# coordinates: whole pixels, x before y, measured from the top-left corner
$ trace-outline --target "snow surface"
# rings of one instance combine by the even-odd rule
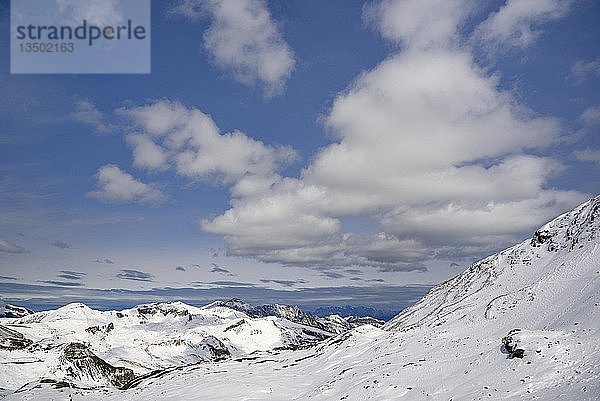
[[[93,382],[94,377],[68,377],[61,355],[67,343],[85,343],[91,352],[113,366],[130,368],[138,375],[174,367],[238,356],[258,351],[280,348],[308,346],[334,334],[320,329],[302,325],[272,316],[253,318],[244,313],[222,306],[195,307],[179,302],[158,304],[141,305],[127,310],[102,312],[94,310],[81,303],[73,303],[52,311],[35,313],[18,319],[0,319],[0,328],[5,327],[5,332],[21,334],[27,339],[33,341],[33,345],[22,349],[0,349],[0,388],[14,390],[30,382],[42,379],[66,380],[82,386],[106,385],[107,377],[97,377],[97,383]]]
[[[381,329],[366,325],[338,335],[310,348],[294,351],[265,351],[223,362],[199,364],[169,371],[159,377],[152,377],[125,391],[107,388],[92,391],[68,388],[57,390],[48,385],[39,384],[8,396],[7,400],[174,400],[305,400],[309,399],[354,400],[478,400],[483,399],[600,400],[600,196],[545,225],[528,240],[474,264],[466,271],[434,288],[419,302],[396,317]]]

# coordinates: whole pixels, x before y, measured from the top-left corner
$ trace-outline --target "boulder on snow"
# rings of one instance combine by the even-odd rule
[[[503,351],[508,354],[508,359],[517,358],[523,359],[525,352],[525,350],[517,347],[518,341],[512,336],[522,330],[518,329],[512,329],[508,334],[508,335],[502,338],[502,343]]]

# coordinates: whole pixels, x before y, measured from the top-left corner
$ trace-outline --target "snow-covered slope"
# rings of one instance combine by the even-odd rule
[[[318,399],[345,400],[477,400],[484,399],[599,400],[600,391],[600,196],[544,225],[527,241],[483,260],[458,276],[432,289],[420,302],[403,312],[381,329],[366,325],[333,337],[314,347],[296,351],[275,350],[256,354],[252,357],[187,367],[145,380],[129,390],[85,391],[70,388],[62,393],[45,384],[10,395],[8,399],[138,400],[295,400]]]
[[[598,291],[598,259],[594,264],[591,255],[596,255],[600,223],[599,197],[571,211],[560,216],[535,232],[532,238],[474,264],[465,272],[432,289],[422,300],[393,319],[384,327],[389,330],[406,330],[416,327],[429,327],[459,321],[463,324],[482,320],[492,325],[514,324],[521,325],[526,321],[528,325],[548,329],[564,326],[574,320],[588,321],[591,315],[597,313]],[[570,304],[566,311],[565,301]],[[566,295],[569,299],[559,299]]]
[[[121,376],[132,379],[134,373],[139,376],[160,370],[207,361],[214,361],[260,351],[282,348],[299,348],[314,344],[338,332],[338,325],[333,325],[329,332],[323,325],[313,327],[266,314],[254,317],[222,304],[215,303],[203,308],[199,308],[177,302],[136,306],[128,310],[103,312],[94,310],[81,303],[74,303],[52,311],[35,313],[16,319],[0,319],[0,389],[16,389],[27,383],[43,379],[69,383],[85,387],[112,385],[122,388],[127,382]]]

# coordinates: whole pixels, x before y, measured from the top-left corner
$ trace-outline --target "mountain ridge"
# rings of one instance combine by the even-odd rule
[[[0,385],[0,389],[21,387],[31,381],[42,381],[53,386],[87,388],[102,386],[130,387],[129,381],[178,367],[242,356],[255,352],[303,348],[365,323],[383,323],[377,321],[352,320],[351,322],[339,317],[322,318],[305,312],[294,306],[272,305],[254,306],[237,299],[217,301],[203,307],[195,307],[179,301],[143,304],[119,311],[97,311],[80,302],[71,303],[54,310],[26,313],[0,320]],[[39,367],[32,370],[28,367],[34,365]]]
[[[580,242],[597,240],[600,229],[600,196],[596,196],[576,208],[557,217],[536,230],[531,238],[488,257],[474,264],[464,272],[436,286],[420,301],[405,310],[384,325],[384,329],[388,330],[401,329],[409,329],[416,324],[432,323],[432,318],[439,323],[440,317],[454,305],[495,283],[504,268],[515,271],[514,267],[525,266],[530,266],[533,260],[548,256],[561,250],[572,251]],[[520,291],[523,296],[530,294],[527,287],[533,283],[526,284],[522,281],[511,289],[509,283],[502,284],[514,291]],[[436,298],[438,307],[424,307]],[[538,274],[531,281],[539,280]],[[488,304],[487,312],[494,305]],[[423,316],[424,311],[428,311],[428,316]],[[503,294],[498,297],[505,297],[509,294]],[[548,252],[539,252],[544,250]]]

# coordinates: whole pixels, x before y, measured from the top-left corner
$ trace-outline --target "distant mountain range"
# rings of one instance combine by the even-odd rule
[[[372,307],[352,305],[342,305],[338,306],[329,306],[316,308],[312,313],[319,316],[328,316],[334,314],[345,317],[351,316],[360,317],[370,317],[385,321],[389,320],[398,314],[398,310],[377,309]]]
[[[381,325],[385,322],[370,318],[346,319],[336,315],[321,317],[305,312],[294,306],[276,305],[254,306],[237,299],[218,301],[201,308],[178,302],[146,304],[120,311],[96,311],[80,303],[69,304],[56,310],[34,313],[28,309],[6,304],[0,326],[0,385],[5,391],[15,390],[28,383],[44,380],[57,386],[73,386],[91,388],[100,386],[129,387],[132,380],[155,375],[170,369],[192,364],[245,356],[254,352],[304,348],[363,324]]]
[[[58,400],[83,399],[87,401],[162,400],[368,400],[522,400],[599,400],[600,384],[600,197],[596,197],[538,229],[528,240],[479,261],[459,275],[433,288],[423,299],[379,328],[367,324],[338,332],[351,319],[338,317],[325,318],[308,315],[294,307],[276,306],[255,307],[236,300],[195,308],[178,303],[145,305],[119,312],[96,312],[82,305],[72,305],[52,312],[32,314],[18,319],[1,319],[0,381],[6,390],[27,382],[17,392],[6,391],[6,400]]]

